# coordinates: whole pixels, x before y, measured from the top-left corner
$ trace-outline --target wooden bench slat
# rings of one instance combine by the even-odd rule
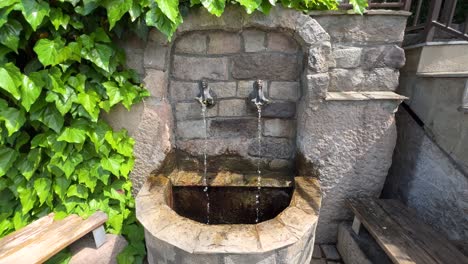
[[[39,227],[43,226],[47,226],[53,223],[54,213],[52,213],[45,216],[43,217],[16,231],[4,237],[0,240],[0,253],[1,255],[1,250],[3,250],[5,246],[6,245],[12,243],[14,240],[19,241],[17,240],[22,241],[28,237],[30,237],[36,235],[41,231]]]
[[[404,231],[375,201],[369,200],[362,201],[358,199],[349,199],[348,203],[355,214],[373,237],[394,263],[403,264],[437,264],[437,262],[422,249],[417,245],[415,245],[409,237],[405,235]]]
[[[102,225],[107,221],[107,215],[102,212],[97,212],[85,220],[84,220],[76,216],[71,218],[67,218],[57,221],[52,224],[47,226],[40,236],[28,240],[19,247],[10,250],[8,254],[3,257],[0,257],[0,264],[19,263],[42,263],[60,251],[86,234],[92,231]]]
[[[433,229],[419,220],[416,214],[411,210],[396,200],[387,199],[389,200],[376,200],[377,203],[392,217],[394,221],[398,223],[413,240],[421,246],[430,255],[439,263],[444,264],[448,263],[455,264],[468,264],[468,258],[463,254],[443,236],[434,231]]]

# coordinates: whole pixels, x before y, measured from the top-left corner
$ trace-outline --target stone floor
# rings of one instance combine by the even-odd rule
[[[310,264],[343,264],[341,257],[337,250],[336,245],[332,244],[315,244],[314,247],[313,256],[311,261]]]

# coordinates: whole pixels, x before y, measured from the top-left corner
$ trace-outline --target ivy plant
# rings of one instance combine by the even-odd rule
[[[303,11],[314,9],[336,9],[338,2],[334,0],[234,0],[230,2],[223,0],[49,0],[1,0],[0,5],[0,237],[20,228],[34,220],[52,212],[58,219],[74,213],[86,218],[99,209],[109,215],[106,227],[108,232],[125,235],[130,244],[118,257],[119,263],[141,263],[145,252],[143,231],[136,221],[129,177],[134,162],[133,151],[134,140],[128,136],[126,130],[115,131],[99,117],[104,112],[108,112],[118,103],[129,109],[149,94],[141,85],[138,74],[125,66],[125,54],[113,41],[129,29],[145,39],[149,27],[156,27],[170,39],[189,8],[203,7],[216,16],[221,16],[227,4],[242,5],[248,14],[257,11],[268,13],[271,7],[278,4]],[[362,11],[367,2],[360,0],[351,1],[357,11]],[[56,255],[65,262],[70,258],[64,254]]]

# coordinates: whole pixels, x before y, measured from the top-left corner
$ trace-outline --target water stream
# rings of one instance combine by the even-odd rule
[[[203,162],[204,166],[203,179],[203,184],[204,188],[203,190],[205,194],[206,198],[207,205],[206,208],[206,224],[210,224],[210,203],[209,190],[209,186],[207,180],[207,131],[206,110],[206,105],[202,103],[202,113],[204,128],[204,133],[203,154],[204,160]]]
[[[261,166],[261,151],[262,143],[261,145],[262,139],[262,130],[261,115],[262,117],[261,104],[256,104],[258,112],[258,127],[257,125],[258,134],[257,138],[258,142],[258,150],[257,171],[257,184],[256,205],[256,218],[255,223],[259,223],[260,199],[261,187],[262,173],[260,168]]]

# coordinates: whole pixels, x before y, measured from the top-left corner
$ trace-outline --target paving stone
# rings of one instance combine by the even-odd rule
[[[340,260],[341,258],[339,254],[335,245],[331,245],[323,244],[320,246],[327,260]]]
[[[219,106],[219,116],[227,117],[230,116],[242,116],[246,115],[247,111],[247,109],[246,100],[240,99],[230,99],[228,100],[220,100],[218,104]]]
[[[241,50],[241,40],[240,35],[236,33],[220,32],[215,32],[208,35],[209,40],[208,49],[208,54],[225,54],[236,53]]]
[[[181,56],[175,55],[173,63],[173,73],[174,77],[184,80],[191,80],[198,81],[203,79],[220,80],[228,80],[227,58],[211,58],[195,57]]]
[[[269,89],[269,96],[273,99],[285,100],[296,101],[299,97],[300,90],[300,86],[298,82],[271,82]]]
[[[257,79],[280,80],[296,80],[299,76],[301,69],[300,64],[296,56],[292,55],[261,53],[255,53],[253,54],[240,54],[233,57],[231,63],[232,76],[237,79]]]
[[[207,36],[203,34],[197,33],[193,33],[185,35],[184,35],[179,38],[176,43],[175,48],[175,52],[178,53],[184,53],[201,54],[205,54],[207,49]]]
[[[246,52],[254,52],[263,51],[266,49],[264,43],[265,45],[265,36],[266,36],[265,32],[257,30],[245,30],[242,34],[244,41],[244,47]]]
[[[322,258],[323,257],[322,254],[320,247],[317,243],[316,245],[315,243],[313,253],[313,258],[318,259]]]
[[[298,48],[298,45],[292,36],[282,33],[270,32],[267,36],[267,49],[270,51],[276,51],[292,53],[297,52]]]

